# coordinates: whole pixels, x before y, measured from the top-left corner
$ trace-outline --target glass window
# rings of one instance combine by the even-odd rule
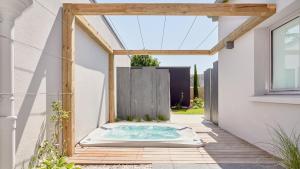
[[[300,91],[300,18],[298,17],[273,30],[272,31],[272,91],[291,91],[295,90]]]

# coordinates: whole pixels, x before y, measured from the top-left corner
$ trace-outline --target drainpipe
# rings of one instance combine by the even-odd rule
[[[15,138],[16,120],[17,118],[14,111],[14,59],[13,36],[13,28],[15,19],[21,14],[26,7],[33,3],[32,1],[22,0],[3,0],[0,4],[0,169],[15,169]]]

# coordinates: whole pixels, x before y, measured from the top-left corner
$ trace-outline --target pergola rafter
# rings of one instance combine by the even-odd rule
[[[192,16],[263,16],[267,13],[274,12],[276,7],[272,4],[239,4],[219,3],[215,4],[193,3],[98,3],[96,4],[69,4],[74,14],[79,15],[169,15]]]
[[[97,43],[108,53],[109,61],[109,121],[113,123],[115,116],[115,106],[114,102],[115,98],[114,85],[114,55],[131,55],[140,54],[163,55],[213,55],[225,47],[225,43],[232,42],[271,16],[276,12],[276,6],[273,4],[224,4],[220,3],[216,4],[182,3],[114,3],[92,4],[72,4],[68,3],[63,5],[63,37],[62,82],[63,97],[62,103],[65,110],[70,112],[70,118],[64,121],[63,125],[65,144],[65,151],[67,155],[72,156],[74,152],[75,141],[74,128],[75,119],[74,114],[75,107],[74,94],[75,90],[74,77],[74,36],[75,22]],[[228,35],[216,44],[213,48],[205,50],[114,50],[86,20],[81,15],[165,15],[198,16],[251,16],[247,20]]]
[[[113,53],[115,55],[210,55],[210,50],[114,50]]]

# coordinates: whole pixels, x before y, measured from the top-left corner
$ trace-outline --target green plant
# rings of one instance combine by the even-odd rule
[[[167,117],[161,114],[158,114],[157,117],[158,121],[167,121],[168,120]]]
[[[281,159],[280,160],[281,165],[285,168],[288,169],[300,169],[300,151],[299,147],[300,143],[300,134],[296,134],[293,130],[289,136],[280,126],[277,130],[273,128],[273,133],[274,133],[272,146]]]
[[[126,120],[129,121],[133,121],[134,117],[131,115],[127,115]]]
[[[67,162],[60,145],[59,143],[60,141],[59,139],[61,134],[62,128],[62,121],[68,118],[70,113],[64,110],[63,110],[62,106],[60,102],[53,102],[52,105],[52,109],[53,113],[50,117],[50,121],[54,124],[54,131],[51,136],[49,140],[44,140],[39,146],[36,153],[33,156],[30,161],[29,166],[30,169],[79,169],[81,168],[75,166],[74,163],[69,163]]]
[[[137,122],[141,122],[142,120],[143,119],[139,116],[134,117],[134,120],[133,121]]]
[[[150,55],[133,55],[131,58],[131,66],[159,66],[160,63],[159,62],[156,58],[154,58]]]
[[[148,114],[147,113],[144,117],[144,120],[147,121],[152,121],[152,119],[150,115]]]
[[[194,98],[200,97],[199,96],[199,89],[198,91],[199,84],[198,80],[197,67],[195,63],[194,68],[194,75],[193,79],[194,77],[193,82],[193,88]]]
[[[195,109],[203,108],[204,104],[203,103],[203,99],[199,98],[197,98],[197,97],[193,99],[192,102],[192,108]]]
[[[184,92],[181,92],[180,99],[178,103],[176,104],[175,109],[182,109],[182,104],[184,96]]]
[[[119,116],[115,118],[115,122],[123,121],[121,120],[123,119]]]

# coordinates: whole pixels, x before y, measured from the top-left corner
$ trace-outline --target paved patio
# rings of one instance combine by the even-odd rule
[[[171,122],[188,125],[194,129],[200,136],[206,144],[204,147],[198,148],[131,148],[109,147],[88,147],[84,148],[80,147],[76,147],[76,151],[74,156],[69,160],[79,164],[92,164],[96,165],[103,164],[152,164],[150,166],[154,169],[194,169],[198,168],[223,169],[230,169],[245,168],[250,169],[273,168],[278,168],[273,157],[264,151],[236,137],[207,121],[203,120],[203,116],[199,115],[172,115]],[[132,165],[125,167],[133,168],[137,166]],[[143,165],[139,168],[149,167],[149,165],[144,166]],[[114,166],[107,166],[113,168]],[[120,165],[115,166],[120,167]]]

